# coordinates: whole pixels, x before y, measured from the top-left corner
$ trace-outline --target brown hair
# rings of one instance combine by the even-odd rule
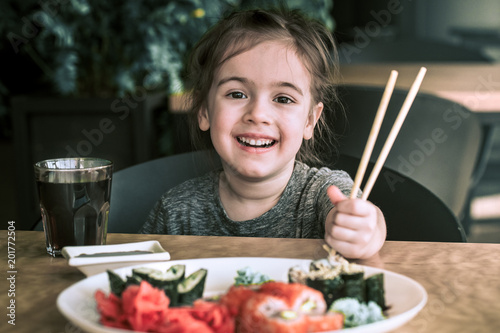
[[[227,60],[250,49],[263,41],[277,40],[287,42],[296,52],[311,76],[311,86],[312,106],[322,101],[324,105],[323,113],[318,121],[312,139],[304,141],[295,159],[313,165],[320,165],[324,156],[331,156],[334,148],[335,137],[333,132],[326,122],[332,115],[338,100],[335,84],[338,72],[338,63],[336,46],[333,37],[326,27],[320,23],[313,20],[306,19],[301,13],[295,10],[276,9],[266,10],[257,9],[232,13],[220,21],[203,36],[193,50],[188,68],[188,86],[191,92],[190,119],[191,141],[197,149],[213,148],[209,133],[199,130],[197,118],[199,111],[206,101],[216,70]]]

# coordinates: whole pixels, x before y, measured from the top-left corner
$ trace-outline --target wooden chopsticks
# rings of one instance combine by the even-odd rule
[[[421,67],[419,72],[409,91],[407,96],[389,134],[365,186],[361,199],[366,200],[368,197],[397,136],[416,96],[427,70],[425,67]],[[362,180],[366,171],[367,166],[384,117],[391,97],[393,92],[398,74],[398,72],[393,70],[386,86],[371,130],[352,186],[350,198],[356,198]]]

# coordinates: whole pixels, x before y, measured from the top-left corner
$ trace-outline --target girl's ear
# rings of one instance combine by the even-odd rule
[[[198,119],[199,127],[202,131],[206,131],[209,130],[210,126],[208,111],[206,107],[204,106],[202,106],[198,112]]]
[[[322,102],[319,102],[319,103],[315,105],[309,113],[306,124],[304,130],[304,134],[303,139],[307,140],[311,139],[313,135],[315,126],[318,120],[321,115],[324,106]]]

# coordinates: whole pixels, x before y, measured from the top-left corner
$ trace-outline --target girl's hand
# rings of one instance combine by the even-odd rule
[[[379,251],[385,241],[386,233],[386,229],[385,220],[379,208],[370,202],[360,199],[349,199],[335,186],[329,186],[327,193],[331,201],[336,206],[328,213],[325,223],[325,240],[328,245],[347,258],[365,259],[371,257]]]

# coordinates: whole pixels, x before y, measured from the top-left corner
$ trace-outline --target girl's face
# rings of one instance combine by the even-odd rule
[[[304,139],[310,139],[323,107],[322,102],[311,107],[310,75],[294,51],[285,44],[278,41],[270,41],[261,43],[249,50],[227,60],[214,75],[214,80],[209,92],[206,107],[199,111],[199,125],[201,130],[210,130],[212,142],[223,162],[225,171],[250,180],[270,179],[279,175],[290,174],[293,169],[295,157]]]

